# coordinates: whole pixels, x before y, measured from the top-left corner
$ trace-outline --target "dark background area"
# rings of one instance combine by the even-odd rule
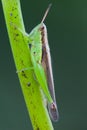
[[[55,130],[87,130],[87,0],[65,0],[67,1],[61,0],[25,0],[21,0],[21,4],[26,31],[29,32],[40,22],[47,7],[49,3],[52,3],[53,5],[45,21],[48,31],[50,50],[51,48],[52,61],[54,76],[56,94],[58,107],[59,108],[60,118],[59,122],[53,123]],[[24,101],[16,71],[8,37],[3,14],[1,2],[0,3],[0,130],[32,130],[31,122],[30,122]]]

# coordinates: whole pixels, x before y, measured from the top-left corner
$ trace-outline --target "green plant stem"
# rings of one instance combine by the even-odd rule
[[[36,81],[35,81],[34,77],[33,73],[34,74],[33,70],[31,70],[19,71],[25,68],[28,68],[32,66],[30,55],[29,51],[28,46],[24,39],[24,36],[20,34],[20,32],[16,27],[20,28],[23,32],[25,32],[24,23],[23,25],[23,20],[21,12],[20,4],[20,0],[2,0],[3,9],[6,22],[8,33],[12,50],[13,55],[16,67],[16,70],[21,72],[18,72],[18,75],[20,82],[22,90],[26,104],[29,115],[32,123],[33,127],[34,130],[53,130],[53,127],[46,108],[45,104],[43,100],[44,98],[42,93],[41,92],[40,87]]]

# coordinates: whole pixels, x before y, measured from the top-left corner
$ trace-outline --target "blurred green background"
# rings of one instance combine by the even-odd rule
[[[55,130],[87,130],[87,0],[65,0],[67,1],[61,0],[21,0],[21,4],[26,31],[29,32],[40,22],[47,7],[49,3],[54,3],[45,21],[45,23],[48,29],[49,42],[51,51],[54,76],[55,86],[58,108],[59,108],[60,118],[59,122],[53,123]],[[0,3],[0,130],[32,130],[31,122],[30,122],[24,101],[16,71],[8,37],[4,19],[1,2]]]

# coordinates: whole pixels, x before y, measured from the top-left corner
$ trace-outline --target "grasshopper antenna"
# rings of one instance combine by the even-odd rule
[[[43,23],[50,9],[52,5],[53,4],[49,4],[47,9],[42,19],[41,23]]]

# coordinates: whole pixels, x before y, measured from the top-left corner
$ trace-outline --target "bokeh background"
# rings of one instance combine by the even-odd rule
[[[52,3],[53,5],[45,21],[45,23],[48,29],[49,42],[51,51],[54,76],[56,94],[58,107],[59,108],[60,118],[59,122],[53,123],[55,130],[87,130],[87,0],[65,0],[67,1],[61,0],[21,0],[21,4],[26,31],[29,32],[40,22],[47,7],[49,3]],[[8,37],[6,28],[4,18],[1,2],[0,3],[0,130],[32,130],[31,122],[30,122],[24,101],[16,71]]]

